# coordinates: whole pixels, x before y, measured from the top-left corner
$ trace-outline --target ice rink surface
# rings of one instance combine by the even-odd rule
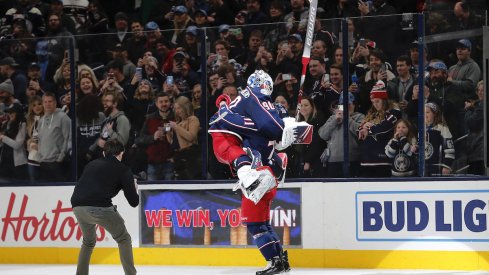
[[[476,275],[489,274],[489,271],[447,271],[425,270],[391,270],[369,269],[323,269],[301,268],[294,268],[287,274],[300,275],[306,274],[343,275],[437,275]],[[198,266],[136,266],[139,275],[174,274],[182,275],[223,274],[240,275],[253,274],[259,269],[252,267],[220,267]],[[0,265],[0,275],[36,275],[47,274],[54,275],[75,274],[76,265]],[[123,274],[122,266],[118,265],[90,265],[90,275],[110,275]]]

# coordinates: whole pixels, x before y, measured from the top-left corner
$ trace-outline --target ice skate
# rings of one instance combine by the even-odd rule
[[[271,261],[267,261],[267,265],[264,270],[258,271],[256,273],[256,275],[275,274],[279,274],[285,271],[281,258],[278,256],[276,256],[272,258]]]
[[[281,254],[282,265],[283,265],[284,272],[288,272],[292,269],[290,269],[290,265],[288,259],[288,252],[284,250]]]

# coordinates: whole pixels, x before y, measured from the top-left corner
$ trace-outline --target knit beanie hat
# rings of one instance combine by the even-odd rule
[[[370,98],[372,99],[376,98],[383,99],[388,99],[388,96],[386,88],[384,82],[380,80],[378,80],[376,84],[373,87],[370,93]]]
[[[12,96],[14,93],[14,89],[12,81],[9,79],[8,79],[1,83],[0,84],[0,91],[5,91],[11,94]]]

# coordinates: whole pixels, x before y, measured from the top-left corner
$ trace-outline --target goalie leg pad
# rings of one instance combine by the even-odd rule
[[[246,165],[242,165],[237,171],[237,175],[239,179],[239,184],[243,187],[240,187],[246,189],[248,188],[254,184],[259,179],[260,175],[260,174],[256,169],[252,169],[250,164]]]
[[[276,250],[276,240],[272,234],[268,230],[266,222],[261,222],[259,223],[248,223],[247,226],[248,231],[253,237],[257,246],[264,257],[267,261],[271,259],[276,256],[280,256],[280,252]]]
[[[282,253],[283,249],[281,244],[280,242],[280,238],[277,234],[273,229],[269,222],[268,224],[267,222],[266,226],[268,231],[272,238],[275,242],[275,249],[280,253]]]
[[[277,183],[274,175],[270,167],[266,166],[262,166],[255,171],[259,172],[259,179],[250,186],[242,190],[245,196],[256,204],[257,204],[264,195],[270,190],[276,187]]]

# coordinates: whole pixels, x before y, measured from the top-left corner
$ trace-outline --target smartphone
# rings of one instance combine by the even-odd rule
[[[343,109],[343,104],[342,103],[338,105],[338,109],[339,111],[343,111],[344,107]]]
[[[281,49],[284,51],[287,51],[289,48],[289,44],[288,43],[284,43],[281,45]]]
[[[142,77],[142,69],[141,67],[137,67],[135,73],[138,79],[141,79]]]
[[[323,77],[322,81],[325,82],[329,82],[330,80],[330,75],[328,74],[324,74]]]
[[[109,73],[107,74],[108,78],[108,79],[112,79],[115,78],[115,77],[114,73]]]
[[[359,45],[363,47],[366,47],[366,42],[364,38],[360,38],[359,41]]]
[[[241,28],[230,28],[229,31],[229,33],[235,36],[241,35],[242,31],[241,32]]]
[[[386,66],[386,64],[384,63],[382,63],[380,69],[382,71],[386,72],[387,71]]]
[[[358,78],[356,74],[354,73],[351,77],[351,81],[353,85],[353,83],[357,84],[358,82]]]
[[[282,80],[291,80],[292,79],[291,74],[282,74]]]
[[[174,81],[173,76],[169,75],[168,75],[166,79],[167,86],[168,85],[173,85],[174,83]]]
[[[69,52],[68,50],[65,50],[64,55],[64,57],[68,63],[70,63]]]

